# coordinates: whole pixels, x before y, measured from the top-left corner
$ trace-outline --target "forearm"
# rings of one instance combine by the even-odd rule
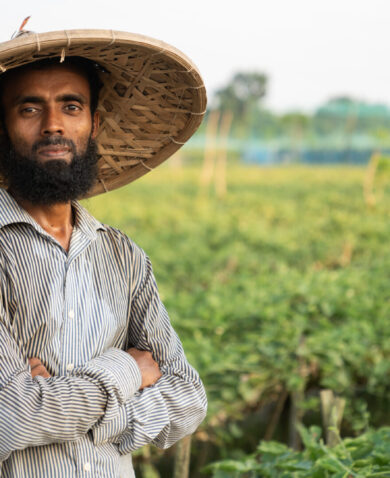
[[[154,386],[149,387],[138,393],[123,406],[117,418],[116,426],[110,429],[106,426],[98,425],[92,428],[93,437],[96,444],[109,440],[118,444],[120,453],[125,454],[141,447],[146,444],[151,443],[161,448],[167,448],[184,436],[193,433],[206,414],[207,402],[203,386],[196,372],[186,363],[181,365],[175,374],[168,370]]]
[[[37,446],[59,441],[76,440],[88,431],[91,426],[103,415],[107,398],[105,392],[98,386],[91,382],[82,379],[70,377],[59,377],[51,379],[31,378],[28,371],[21,371],[16,378],[0,391],[0,460],[4,460],[12,451],[30,446]]]
[[[202,385],[179,381],[171,376],[165,376],[157,386],[147,389],[140,395],[135,397],[126,404],[128,421],[128,427],[118,441],[120,453],[125,454],[137,449],[148,443],[152,443],[160,448],[168,448],[181,438],[194,432],[206,415],[207,402],[204,390]]]
[[[122,351],[115,349],[111,349],[101,356],[74,370],[71,375],[45,379],[41,377],[32,378],[26,365],[16,356],[11,357],[8,364],[13,368],[7,375],[5,384],[5,373],[0,379],[0,461],[4,460],[14,450],[56,442],[73,441],[85,435],[96,422],[109,423],[111,419],[117,415],[120,409],[139,387],[140,379],[139,371],[133,359]]]

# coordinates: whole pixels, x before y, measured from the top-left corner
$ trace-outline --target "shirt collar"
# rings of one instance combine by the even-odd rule
[[[97,231],[100,230],[107,231],[106,227],[101,223],[93,216],[77,201],[73,201],[72,204],[75,216],[75,227],[79,228],[81,231],[92,239],[95,239],[97,236]]]
[[[40,233],[48,234],[39,225],[16,201],[4,188],[0,188],[0,229],[7,225],[21,223],[25,223],[29,224]],[[77,228],[91,239],[96,239],[98,230],[102,230],[106,231],[106,227],[90,214],[82,205],[75,200],[72,205],[75,216],[75,228]]]

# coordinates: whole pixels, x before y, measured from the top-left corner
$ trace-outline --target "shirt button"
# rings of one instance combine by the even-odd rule
[[[70,372],[74,369],[74,364],[72,363],[70,363],[68,364],[67,365],[66,369],[69,373]]]
[[[68,317],[71,319],[73,319],[75,315],[74,311],[75,310],[71,309],[68,314]]]
[[[88,462],[84,464],[84,471],[89,472],[91,470],[91,466],[89,462]]]

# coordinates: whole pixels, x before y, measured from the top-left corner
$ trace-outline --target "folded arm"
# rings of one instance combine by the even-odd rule
[[[92,428],[93,437],[96,444],[109,440],[117,443],[122,454],[128,453],[148,443],[152,443],[161,448],[167,448],[184,436],[193,433],[206,414],[207,402],[205,392],[197,372],[187,363],[180,340],[171,325],[166,311],[160,299],[149,259],[143,255],[143,266],[139,268],[143,278],[132,300],[129,330],[129,340],[137,349],[150,351],[162,372],[162,377],[152,386],[148,387],[137,393],[121,407],[115,421],[111,421],[111,428],[102,423]]]
[[[5,460],[13,451],[31,446],[43,445],[55,442],[73,441],[85,435],[94,424],[109,421],[117,414],[121,407],[139,388],[141,381],[140,373],[135,361],[129,354],[117,349],[110,349],[102,355],[77,368],[68,376],[45,378],[40,376],[32,377],[30,368],[13,337],[3,305],[0,305],[0,462]]]

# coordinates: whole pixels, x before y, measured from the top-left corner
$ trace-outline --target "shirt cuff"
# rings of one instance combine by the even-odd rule
[[[93,427],[91,430],[94,445],[100,445],[108,442],[111,443],[117,443],[122,433],[127,429],[128,425],[126,405],[122,405],[119,409],[118,414],[109,421],[105,421]]]
[[[136,361],[131,355],[124,351],[116,348],[110,348],[103,354],[91,360],[82,367],[73,369],[72,375],[78,376],[87,374],[103,383],[109,381],[110,385],[117,389],[120,402],[123,403],[132,397],[140,388],[142,381],[141,373]]]
[[[171,424],[169,412],[163,398],[156,385],[146,389],[146,393],[150,396],[150,402],[143,400],[147,403],[138,402],[142,395],[136,395],[134,399],[126,403],[127,417],[128,427],[121,436],[118,445],[118,450],[121,455],[127,454],[147,444],[152,443],[155,438],[165,429],[168,434]],[[144,391],[144,397],[145,399],[145,389]]]

